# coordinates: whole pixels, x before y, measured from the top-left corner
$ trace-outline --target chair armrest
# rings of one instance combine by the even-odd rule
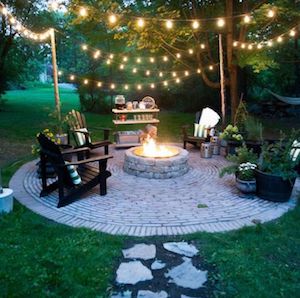
[[[78,161],[66,162],[65,166],[70,165],[78,165],[94,162],[103,160],[107,160],[111,158],[113,158],[113,156],[111,155],[102,155],[104,156],[100,156],[92,158],[82,160]],[[60,164],[59,166],[61,166]]]
[[[73,149],[67,149],[61,152],[63,155],[66,154],[70,154],[82,152],[89,151],[89,152],[91,151],[90,148],[86,147],[81,147],[83,148]]]
[[[105,130],[103,131],[107,130],[108,131],[112,131],[112,129],[111,128],[97,127],[90,127],[89,125],[89,128],[96,130]]]

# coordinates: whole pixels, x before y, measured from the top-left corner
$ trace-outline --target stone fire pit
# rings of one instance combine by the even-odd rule
[[[174,146],[167,146],[171,149],[178,151],[176,155],[171,157],[157,158],[139,156],[134,153],[138,151],[138,147],[131,148],[126,150],[124,164],[123,168],[126,173],[140,177],[148,178],[153,179],[165,179],[177,177],[181,176],[185,174],[189,171],[188,160],[188,152],[181,148]]]

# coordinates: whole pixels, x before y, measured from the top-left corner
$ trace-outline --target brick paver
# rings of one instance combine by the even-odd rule
[[[57,222],[76,227],[85,227],[112,234],[139,236],[164,235],[175,235],[192,233],[197,231],[216,232],[227,231],[240,228],[244,226],[253,225],[253,220],[258,220],[262,222],[273,220],[279,217],[290,209],[294,208],[296,203],[296,193],[300,188],[299,178],[296,184],[291,200],[286,203],[275,203],[262,200],[254,196],[246,196],[238,192],[234,185],[234,177],[219,178],[219,169],[228,162],[220,156],[215,156],[211,159],[201,159],[198,151],[191,149],[189,153],[189,162],[190,168],[189,172],[181,177],[161,180],[142,178],[127,174],[123,170],[124,150],[113,150],[114,158],[109,161],[109,169],[113,174],[108,180],[108,195],[101,197],[98,193],[98,187],[91,191],[82,199],[72,204],[62,208],[56,208],[57,202],[57,192],[47,197],[40,198],[41,183],[36,174],[36,161],[27,163],[18,170],[10,181],[10,186],[14,191],[16,199],[33,211]],[[207,207],[197,208],[199,204]]]

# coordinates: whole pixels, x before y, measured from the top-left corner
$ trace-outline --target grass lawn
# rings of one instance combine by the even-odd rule
[[[84,229],[77,229],[57,224],[34,214],[16,202],[13,213],[0,217],[0,297],[42,297],[108,297],[121,250],[128,237],[117,237]],[[195,240],[204,259],[216,268],[208,277],[213,280],[215,285],[215,297],[298,297],[300,290],[300,249],[300,208],[298,207],[293,211],[288,213],[278,221],[233,232],[213,234],[199,233],[175,239]],[[31,158],[30,147],[37,132],[49,125],[47,116],[54,105],[52,91],[46,88],[23,91],[10,91],[6,96],[8,101],[4,111],[0,113],[0,163],[3,167],[4,182],[7,186],[9,179],[19,166]],[[163,112],[160,116],[160,136],[171,141],[178,140],[180,133],[179,127],[184,123],[191,123],[193,118],[192,114],[172,113]],[[76,94],[68,90],[62,90],[61,95],[64,112],[78,107],[78,99]],[[103,115],[87,114],[87,121],[92,126],[111,126],[111,115]],[[136,239],[138,243],[144,239]]]

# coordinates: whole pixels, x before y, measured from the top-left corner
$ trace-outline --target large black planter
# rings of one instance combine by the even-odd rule
[[[289,200],[292,192],[295,181],[295,178],[288,180],[283,180],[282,177],[265,173],[258,170],[256,170],[256,184],[257,188],[256,192],[257,196],[265,200],[276,202],[285,202]]]

